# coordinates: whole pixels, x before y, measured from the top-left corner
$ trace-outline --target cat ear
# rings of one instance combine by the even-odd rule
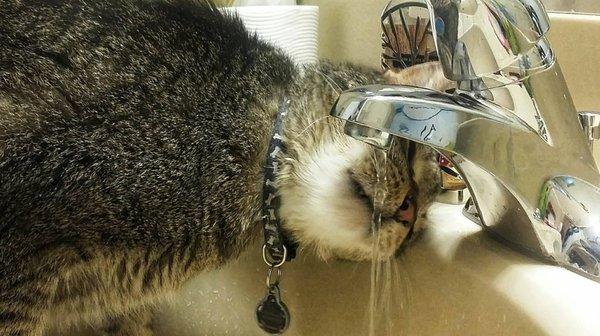
[[[407,85],[427,88],[440,91],[444,91],[452,89],[456,87],[456,83],[445,78],[441,64],[438,62],[430,62],[426,63],[415,65],[402,70],[388,70],[381,76],[386,84],[399,85]]]

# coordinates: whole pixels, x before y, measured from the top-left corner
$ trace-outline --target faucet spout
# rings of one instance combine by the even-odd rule
[[[555,261],[600,281],[600,235],[594,235],[600,227],[600,189],[600,176],[595,165],[583,160],[582,152],[560,142],[549,143],[539,136],[538,131],[508,110],[465,93],[450,94],[417,87],[371,85],[343,92],[333,107],[331,115],[346,120],[346,133],[366,142],[383,146],[391,136],[401,137],[433,147],[451,160],[466,180],[484,227],[497,236],[529,252]]]
[[[558,63],[546,38],[549,27],[548,16],[538,0],[394,0],[399,3],[416,1],[428,7],[438,54],[446,77],[457,82],[458,89],[452,94],[405,86],[366,86],[342,93],[332,110],[332,115],[345,120],[347,134],[363,141],[385,147],[391,137],[396,136],[429,145],[448,157],[460,172],[469,188],[482,226],[500,238],[534,254],[550,259],[600,282],[600,175]]]

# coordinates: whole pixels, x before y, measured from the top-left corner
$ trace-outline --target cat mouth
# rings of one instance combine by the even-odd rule
[[[407,195],[403,201],[402,205],[400,206],[395,215],[395,218],[406,226],[411,226],[414,224],[417,212],[417,206],[412,193],[407,193]]]
[[[415,221],[417,212],[417,206],[412,192],[408,192],[405,197],[401,205],[392,216],[387,216],[381,219],[392,219],[396,222],[403,225],[408,228],[411,228]],[[367,195],[360,183],[353,179],[351,179],[354,190],[354,193],[359,200],[369,209],[370,213],[374,213],[374,206],[372,198]]]

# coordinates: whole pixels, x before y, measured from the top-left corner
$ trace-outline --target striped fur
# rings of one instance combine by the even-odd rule
[[[329,147],[339,152],[349,143],[336,122],[321,123],[305,132],[310,123],[327,115],[339,86],[346,87],[380,81],[379,72],[326,62],[311,68],[302,77],[284,54],[247,33],[238,19],[223,16],[211,6],[190,1],[128,0],[85,1],[81,0],[5,0],[0,6],[0,336],[40,336],[50,324],[65,328],[83,324],[98,325],[98,331],[115,335],[151,335],[149,311],[196,274],[214,269],[234,258],[258,235],[262,164],[279,97],[285,92],[293,101],[286,133],[290,148],[282,163],[287,168],[277,180],[284,190],[285,226],[305,246],[313,246],[323,254],[355,259],[368,257],[363,249],[352,248],[353,241],[335,241],[336,225],[323,229],[321,240],[310,235],[294,208],[307,210],[285,190],[306,190],[306,181],[300,180],[314,156]],[[401,156],[389,163],[405,181],[394,184],[390,194],[406,193],[410,168]],[[402,241],[403,228],[390,221],[388,251],[394,252]],[[359,245],[368,241],[368,222],[360,221],[355,229]],[[357,162],[366,162],[364,170],[372,170],[367,149]],[[307,178],[320,181],[328,175],[311,172]],[[346,201],[355,203],[357,195],[351,194]],[[370,211],[362,202],[357,211]],[[362,184],[373,183],[366,177]]]

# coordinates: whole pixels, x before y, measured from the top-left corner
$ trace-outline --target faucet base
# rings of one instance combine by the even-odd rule
[[[481,218],[475,205],[471,197],[466,202],[463,208],[462,213],[465,217],[480,226],[483,227],[483,222],[482,224]]]

